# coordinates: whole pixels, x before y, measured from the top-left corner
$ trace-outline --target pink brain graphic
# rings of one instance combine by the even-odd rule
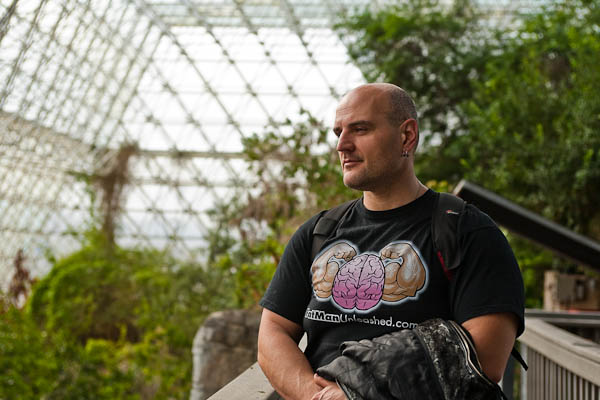
[[[360,310],[367,310],[375,306],[381,299],[383,292],[383,288],[385,281],[385,275],[384,266],[380,258],[371,254],[363,254],[354,258],[342,266],[335,277],[332,292],[333,298],[336,303],[345,309],[351,309],[356,308]]]

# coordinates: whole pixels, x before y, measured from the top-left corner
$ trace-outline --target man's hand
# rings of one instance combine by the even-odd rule
[[[341,389],[336,382],[329,381],[321,377],[317,373],[314,376],[314,383],[322,388],[318,393],[314,394],[311,400],[348,400],[344,393]]]

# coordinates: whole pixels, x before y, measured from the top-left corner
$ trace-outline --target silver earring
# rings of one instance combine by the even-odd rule
[[[401,154],[402,157],[406,157],[405,158],[409,156],[408,152],[405,150],[403,150]]]

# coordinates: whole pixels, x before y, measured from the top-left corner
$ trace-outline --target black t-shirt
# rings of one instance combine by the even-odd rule
[[[371,338],[400,329],[410,328],[428,319],[437,317],[454,320],[460,323],[475,317],[496,312],[514,312],[519,320],[518,334],[524,330],[524,292],[521,274],[513,254],[504,236],[491,219],[472,205],[467,205],[458,230],[462,263],[449,281],[433,249],[431,233],[431,218],[437,193],[429,189],[423,196],[408,204],[392,210],[380,211],[367,210],[361,201],[356,202],[340,222],[336,230],[327,240],[314,261],[310,259],[313,229],[321,213],[314,216],[301,226],[288,243],[272,281],[261,302],[262,306],[302,326],[309,336],[305,354],[314,369],[331,361],[338,355],[338,347],[343,341]]]

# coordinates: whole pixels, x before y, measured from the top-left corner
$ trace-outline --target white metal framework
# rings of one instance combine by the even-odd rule
[[[248,184],[243,160],[239,156],[242,138],[298,114],[301,107],[324,119],[329,116],[340,93],[364,80],[356,68],[350,64],[343,45],[331,28],[334,18],[348,6],[365,5],[368,1],[260,0],[2,0],[0,7],[0,281],[6,281],[18,249],[24,249],[28,267],[36,274],[44,272],[43,254],[48,248],[59,255],[74,248],[77,242],[69,233],[83,231],[90,220],[90,197],[83,177],[109,168],[120,146],[134,142],[138,148],[129,163],[132,172],[117,238],[119,244],[145,243],[160,247],[168,245],[186,258],[202,245],[203,237],[210,222],[204,212],[218,200],[226,200],[235,185]]]
[[[169,246],[185,258],[201,247],[209,221],[205,211],[217,200],[227,200],[235,186],[251,184],[244,161],[239,157],[241,138],[261,131],[299,113],[301,107],[327,122],[331,118],[338,96],[364,80],[356,67],[350,64],[345,48],[331,26],[343,13],[372,4],[369,0],[0,0],[0,283],[6,281],[18,250],[23,248],[28,267],[40,275],[48,266],[43,261],[46,249],[60,256],[78,244],[70,233],[83,231],[90,220],[91,199],[83,177],[112,170],[119,149],[128,143],[138,146],[129,163],[132,175],[126,187],[127,195],[116,238],[119,244],[143,243],[159,247]]]

